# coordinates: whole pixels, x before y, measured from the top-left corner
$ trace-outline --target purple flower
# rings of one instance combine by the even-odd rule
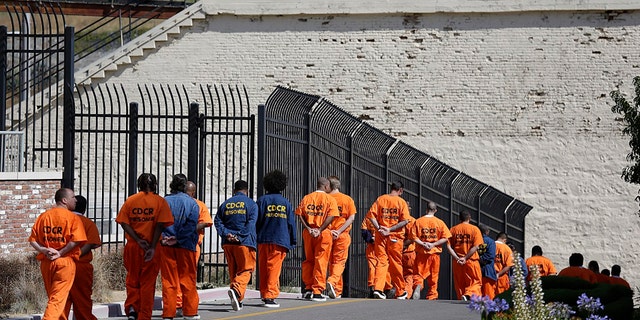
[[[575,313],[568,304],[561,303],[557,302],[550,304],[549,313],[550,316],[554,319],[568,319]]]
[[[495,312],[499,312],[508,310],[510,307],[508,303],[505,299],[496,298],[494,301],[496,304],[496,308]]]
[[[577,300],[577,305],[579,309],[587,311],[591,313],[593,313],[599,310],[604,309],[603,305],[601,303],[599,298],[595,298],[589,297],[584,293],[582,293],[579,297],[578,302]]]
[[[607,317],[609,316],[605,316],[593,315],[593,314],[589,316],[586,320],[609,320],[611,319]]]

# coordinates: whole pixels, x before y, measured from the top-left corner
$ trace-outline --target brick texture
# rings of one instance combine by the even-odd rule
[[[60,180],[31,180],[23,181],[17,180],[15,181],[2,181],[0,184],[0,202],[2,205],[0,208],[0,257],[5,257],[16,254],[20,255],[35,252],[27,241],[31,232],[31,228],[36,219],[40,214],[53,206],[55,193],[60,187]]]
[[[610,90],[619,89],[631,95],[631,79],[640,73],[640,10],[622,13],[553,11],[540,12],[399,14],[246,16],[213,15],[193,27],[106,80],[110,84],[166,83],[192,85],[202,83],[246,85],[254,108],[263,103],[277,84],[325,97],[351,114],[480,180],[535,206],[526,219],[527,249],[539,244],[559,268],[567,267],[571,252],[583,252],[586,261],[597,260],[604,269],[618,263],[632,286],[640,286],[640,269],[635,267],[640,256],[638,204],[634,200],[638,188],[622,182],[620,175],[628,149],[628,138],[622,135],[620,118],[611,112]]]

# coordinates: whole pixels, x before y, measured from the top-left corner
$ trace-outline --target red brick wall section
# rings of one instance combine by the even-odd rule
[[[32,225],[40,214],[54,205],[54,197],[55,193],[60,187],[60,180],[15,180],[13,181],[2,181],[0,184],[0,257],[7,257],[11,255],[22,255],[34,252],[33,248],[29,244],[27,240],[30,234]]]

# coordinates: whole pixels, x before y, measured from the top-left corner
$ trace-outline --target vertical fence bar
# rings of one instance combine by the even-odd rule
[[[64,187],[73,188],[74,184],[74,168],[75,142],[75,108],[73,90],[75,84],[74,77],[74,26],[66,26],[64,36],[64,86],[63,90],[64,98],[64,112],[63,151],[63,181],[62,183]]]
[[[198,147],[199,138],[198,136],[199,132],[198,127],[198,113],[199,103],[193,102],[189,105],[188,126],[188,143],[187,166],[187,176],[189,180],[193,181],[197,186],[198,181],[198,177],[197,173],[199,156]]]
[[[0,131],[5,131],[6,125],[6,102],[7,98],[6,93],[7,89],[6,85],[7,59],[7,27],[3,25],[4,26],[0,26]],[[4,137],[0,142],[0,172],[4,172],[5,168],[5,156],[6,150]],[[20,154],[19,156],[21,157],[24,155]]]
[[[138,138],[138,103],[134,102],[131,102],[129,108],[130,106],[129,123],[129,139],[128,162],[129,171],[128,174],[128,197],[136,193],[137,185],[137,160]]]
[[[264,194],[263,178],[265,173],[265,169],[266,155],[265,151],[266,131],[265,105],[261,103],[258,107],[258,127],[257,131],[258,133],[257,160],[256,164],[257,180],[257,199]],[[256,290],[259,290],[260,276],[260,270],[258,265],[255,272],[256,278],[256,282],[255,284]],[[258,256],[255,258],[259,261],[260,252],[258,252]]]

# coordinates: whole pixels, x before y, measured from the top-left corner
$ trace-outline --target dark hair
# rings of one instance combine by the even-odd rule
[[[603,274],[607,276],[610,276],[611,274],[609,269],[602,269],[601,272],[601,274]]]
[[[595,273],[598,273],[599,271],[599,265],[597,261],[593,260],[588,263],[588,269],[589,269]]]
[[[499,232],[496,237],[496,240],[503,238],[505,239],[508,238],[506,233],[504,232]]]
[[[138,190],[144,192],[151,192],[156,193],[157,191],[157,185],[158,187],[157,179],[155,175],[151,173],[142,173],[138,178],[137,182],[138,186]]]
[[[75,198],[76,198],[76,202],[75,211],[79,213],[85,214],[87,207],[87,200],[84,196],[80,195],[76,195]]]
[[[611,275],[614,276],[618,276],[619,278],[621,271],[621,267],[618,265],[613,265],[611,268]]]
[[[490,230],[488,226],[484,224],[479,224],[478,227],[483,235],[487,235]]]
[[[543,255],[543,252],[541,247],[537,245],[533,247],[532,248],[531,255],[534,256],[540,255],[539,256]]]
[[[242,190],[248,190],[249,187],[247,182],[243,180],[237,180],[234,184],[234,192],[236,192]]]
[[[274,170],[267,173],[263,178],[263,185],[265,190],[269,193],[277,193],[282,191],[286,188],[287,184],[287,179],[286,175],[282,172],[278,170]]]
[[[583,255],[579,253],[572,253],[569,259],[569,265],[572,266],[582,266],[584,261]]]
[[[394,191],[400,191],[398,190],[403,189],[403,183],[400,181],[393,181],[391,185],[391,190]]]
[[[471,215],[469,211],[467,210],[463,210],[463,211],[459,213],[459,218],[461,222],[469,221],[471,219]]]
[[[170,191],[171,193],[184,192],[186,191],[186,185],[188,180],[186,176],[181,173],[179,173],[174,175],[172,180],[170,184]]]

